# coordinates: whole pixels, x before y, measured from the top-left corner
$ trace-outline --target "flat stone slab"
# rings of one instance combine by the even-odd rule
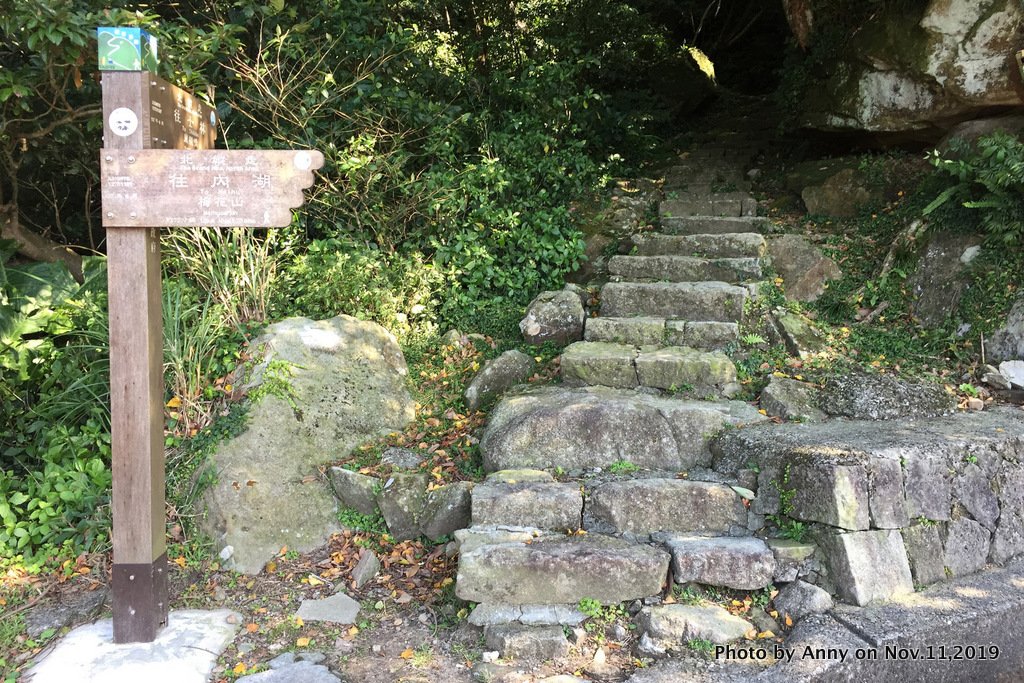
[[[659,280],[677,282],[712,280],[733,283],[755,281],[762,277],[762,269],[758,258],[727,258],[713,259],[676,255],[639,256],[634,255],[615,255],[608,261],[608,268],[611,275],[630,280]]]
[[[162,629],[153,643],[114,644],[112,620],[106,619],[71,630],[29,673],[27,677],[35,683],[137,683],[141,681],[173,681],[177,683],[207,683],[221,653],[233,639],[242,621],[242,616],[230,610],[176,610],[169,613],[167,626]]]
[[[753,626],[745,620],[730,613],[720,606],[691,606],[674,604],[643,608],[637,618],[639,628],[653,640],[666,649],[679,650],[686,648],[688,640],[697,639],[707,640],[717,644],[725,644],[742,638]]]
[[[337,593],[327,598],[318,600],[303,600],[295,615],[305,621],[320,621],[341,624],[355,624],[360,607],[359,603],[355,600],[343,593]]]
[[[709,537],[665,534],[656,534],[654,538],[665,545],[671,551],[673,580],[677,583],[693,582],[742,590],[756,590],[769,585],[772,581],[775,568],[775,558],[770,548],[761,539],[746,537]]]
[[[722,217],[700,216],[687,216],[685,217],[662,217],[660,223],[661,233],[677,235],[695,235],[733,233],[759,233],[769,224],[765,218],[749,217]]]
[[[632,239],[636,248],[637,255],[647,256],[658,255],[673,255],[700,256],[706,258],[734,258],[741,257],[758,258],[764,255],[768,246],[763,236],[753,233],[734,233],[695,235],[666,235],[656,234],[634,235]]]
[[[516,543],[531,542],[535,539],[547,535],[546,531],[532,527],[506,525],[492,526],[477,526],[457,530],[453,533],[460,553],[465,554],[485,545],[495,545],[509,543]]]
[[[468,622],[476,626],[483,626],[516,623],[529,626],[567,625],[574,626],[583,622],[588,617],[579,610],[577,605],[512,605],[504,604],[484,603],[476,606],[468,617]]]
[[[747,515],[742,498],[730,487],[722,484],[674,479],[651,478],[620,481],[601,485],[592,492],[587,504],[587,528],[612,531],[616,533],[626,532],[644,534],[661,531],[727,533],[734,527],[746,528]]]
[[[302,660],[295,660],[294,653],[287,653],[270,662],[271,669],[238,678],[236,683],[340,683],[341,679],[335,675],[325,666],[321,664]]]
[[[561,387],[538,387],[519,394],[505,397],[493,410],[481,442],[484,467],[489,471],[526,467],[562,468],[566,470],[607,466],[623,460],[647,469],[677,471],[710,461],[709,440],[726,425],[754,424],[766,420],[753,406],[740,402],[713,402],[687,401],[604,388],[568,389]]]
[[[470,601],[517,604],[577,604],[582,598],[591,598],[605,604],[613,604],[659,594],[667,577],[669,554],[660,549],[595,534],[581,536],[565,536],[540,539],[528,544],[518,543],[481,547],[460,556],[456,592],[461,599]]]
[[[645,283],[611,282],[602,287],[601,300],[601,315],[614,317],[649,316],[690,320],[735,322],[742,317],[744,304],[750,293],[746,288],[721,282]]]
[[[571,484],[538,482],[510,483],[486,483],[476,485],[472,494],[472,519],[474,525],[523,525],[537,528],[563,530],[580,528],[583,505],[583,498],[579,486]]]

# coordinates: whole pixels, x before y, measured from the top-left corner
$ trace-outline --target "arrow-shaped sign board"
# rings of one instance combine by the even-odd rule
[[[151,226],[174,227],[286,227],[292,222],[291,210],[303,204],[303,190],[311,186],[314,180],[313,171],[323,166],[323,154],[314,150],[228,150],[103,149],[100,158],[103,225],[107,227],[132,227]]]

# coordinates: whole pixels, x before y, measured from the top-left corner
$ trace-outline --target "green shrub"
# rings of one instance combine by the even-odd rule
[[[339,238],[314,241],[283,270],[274,296],[273,309],[275,316],[300,315],[314,319],[323,319],[343,314],[378,322],[398,336],[404,336],[414,331],[427,331],[436,327],[437,300],[443,284],[442,275],[420,254],[387,254],[376,248]]]
[[[980,225],[994,243],[1010,246],[1018,245],[1024,241],[1024,142],[1008,133],[997,132],[980,138],[973,144],[955,138],[946,156],[934,150],[928,157],[940,174],[953,182],[923,210],[927,216],[951,200],[977,213]]]

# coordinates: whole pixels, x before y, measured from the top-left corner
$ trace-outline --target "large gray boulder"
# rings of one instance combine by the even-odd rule
[[[377,324],[341,315],[324,322],[295,317],[270,326],[252,347],[263,350],[264,361],[257,369],[250,393],[262,385],[264,395],[250,406],[247,431],[222,443],[207,465],[215,482],[204,494],[202,528],[214,541],[217,551],[227,558],[225,566],[253,575],[284,546],[306,552],[323,544],[332,533],[339,531],[336,499],[315,475],[322,464],[347,453],[366,440],[404,428],[414,417],[414,403],[405,386],[406,364],[394,337]]]
[[[489,423],[481,440],[481,449],[485,470],[492,471],[527,467],[562,468],[566,470],[608,466],[615,462],[626,461],[649,469],[678,470],[709,462],[708,440],[727,425],[755,424],[767,420],[750,405],[740,402],[717,402],[687,401],[603,388],[567,389],[563,387],[538,387],[513,395],[506,395],[491,413]]]
[[[809,214],[814,215],[837,217],[854,217],[862,209],[880,200],[878,194],[870,191],[863,177],[855,169],[843,169],[820,184],[808,186],[803,189],[801,196]],[[838,269],[833,262],[831,268],[835,274],[831,278],[839,277]]]
[[[931,0],[926,6],[889,3],[879,7],[865,23],[852,32],[828,70],[828,77],[811,85],[803,108],[806,124],[823,130],[863,130],[881,132],[925,130],[969,119],[994,107],[1018,105],[1017,82],[1010,56],[1019,48],[1019,34],[1024,18],[1024,9],[1017,0]],[[795,20],[808,9],[809,3],[791,3]]]

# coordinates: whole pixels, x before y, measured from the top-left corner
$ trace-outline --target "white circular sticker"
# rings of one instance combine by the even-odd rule
[[[130,109],[124,107],[120,107],[111,112],[108,121],[109,126],[115,135],[126,137],[130,136],[137,130],[139,121],[135,112]]]
[[[294,161],[295,167],[301,170],[310,170],[312,163],[312,157],[307,151],[300,151],[295,154]]]

